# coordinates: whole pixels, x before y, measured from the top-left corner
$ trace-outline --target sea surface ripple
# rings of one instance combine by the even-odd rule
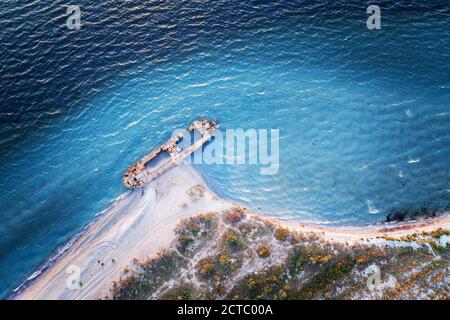
[[[224,128],[280,128],[280,170],[276,176],[261,176],[258,166],[198,166],[213,189],[223,196],[279,218],[326,223],[358,225],[381,222],[394,210],[449,207],[450,200],[450,109],[450,5],[448,1],[388,0],[376,1],[382,10],[382,30],[369,31],[366,26],[366,1],[310,1],[302,0],[248,1],[236,0],[76,1],[82,12],[81,30],[67,30],[66,1],[11,1],[0,2],[0,190],[0,297],[5,297],[38,267],[124,192],[120,179],[125,168],[170,136],[173,130],[185,126],[199,115],[218,118]]]

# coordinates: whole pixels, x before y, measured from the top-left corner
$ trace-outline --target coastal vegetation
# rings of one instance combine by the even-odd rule
[[[173,245],[159,253],[156,257],[142,261],[135,261],[130,272],[124,273],[121,279],[114,284],[106,298],[115,299],[327,299],[448,299],[450,289],[449,262],[450,256],[448,242],[450,230],[438,229],[431,232],[413,233],[407,236],[395,238],[382,235],[354,243],[342,243],[325,240],[319,233],[294,231],[273,221],[256,216],[240,207],[234,207],[223,212],[207,212],[182,221],[175,230],[176,240]]]

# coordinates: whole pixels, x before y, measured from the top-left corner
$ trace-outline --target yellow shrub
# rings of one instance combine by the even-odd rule
[[[262,258],[264,258],[270,255],[271,251],[272,250],[268,247],[263,245],[264,246],[260,246],[257,250],[257,254]]]
[[[289,235],[289,230],[285,228],[279,228],[275,230],[275,238],[280,241],[283,241],[287,239]]]

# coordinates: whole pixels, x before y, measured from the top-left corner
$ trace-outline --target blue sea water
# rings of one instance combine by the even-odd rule
[[[366,27],[368,1],[236,1],[77,1],[82,11],[82,30],[67,30],[65,1],[16,1],[0,3],[0,205],[0,297],[5,297],[63,244],[68,241],[126,190],[121,185],[122,172],[132,163],[198,116],[216,117],[224,128],[280,129],[280,165],[278,175],[262,176],[258,166],[221,165],[197,166],[213,189],[221,195],[276,217],[337,224],[365,224],[383,221],[390,212],[401,209],[413,210],[424,207],[447,208],[450,202],[450,4],[446,1],[377,1],[382,11],[382,29],[371,31]]]

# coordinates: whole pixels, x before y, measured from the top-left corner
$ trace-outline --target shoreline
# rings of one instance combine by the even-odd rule
[[[400,222],[388,222],[375,225],[360,226],[328,226],[310,223],[304,223],[293,220],[279,220],[259,215],[255,213],[249,214],[261,220],[271,222],[294,231],[307,232],[311,232],[319,235],[324,239],[331,242],[344,243],[349,244],[356,243],[363,240],[373,240],[380,237],[402,237],[412,233],[429,232],[439,228],[446,229],[450,228],[450,216],[448,212],[436,217],[420,220],[416,220]]]
[[[203,212],[224,210],[237,205],[220,197],[210,190],[205,180],[197,170],[189,165],[181,165],[173,168],[141,190],[133,191],[118,199],[111,207],[101,214],[77,234],[72,240],[64,245],[69,247],[61,254],[56,254],[35,272],[10,295],[10,299],[96,299],[108,296],[113,283],[124,275],[124,271],[131,267],[135,259],[141,260],[155,255],[162,249],[169,247],[175,240],[174,229],[180,221]],[[446,213],[431,219],[363,226],[331,226],[272,218],[249,210],[250,214],[257,219],[269,221],[292,230],[316,234],[328,241],[340,243],[356,243],[363,240],[370,241],[382,236],[401,237],[415,232],[430,231],[440,228],[450,229],[450,215]],[[70,280],[80,271],[79,282],[70,284]]]

